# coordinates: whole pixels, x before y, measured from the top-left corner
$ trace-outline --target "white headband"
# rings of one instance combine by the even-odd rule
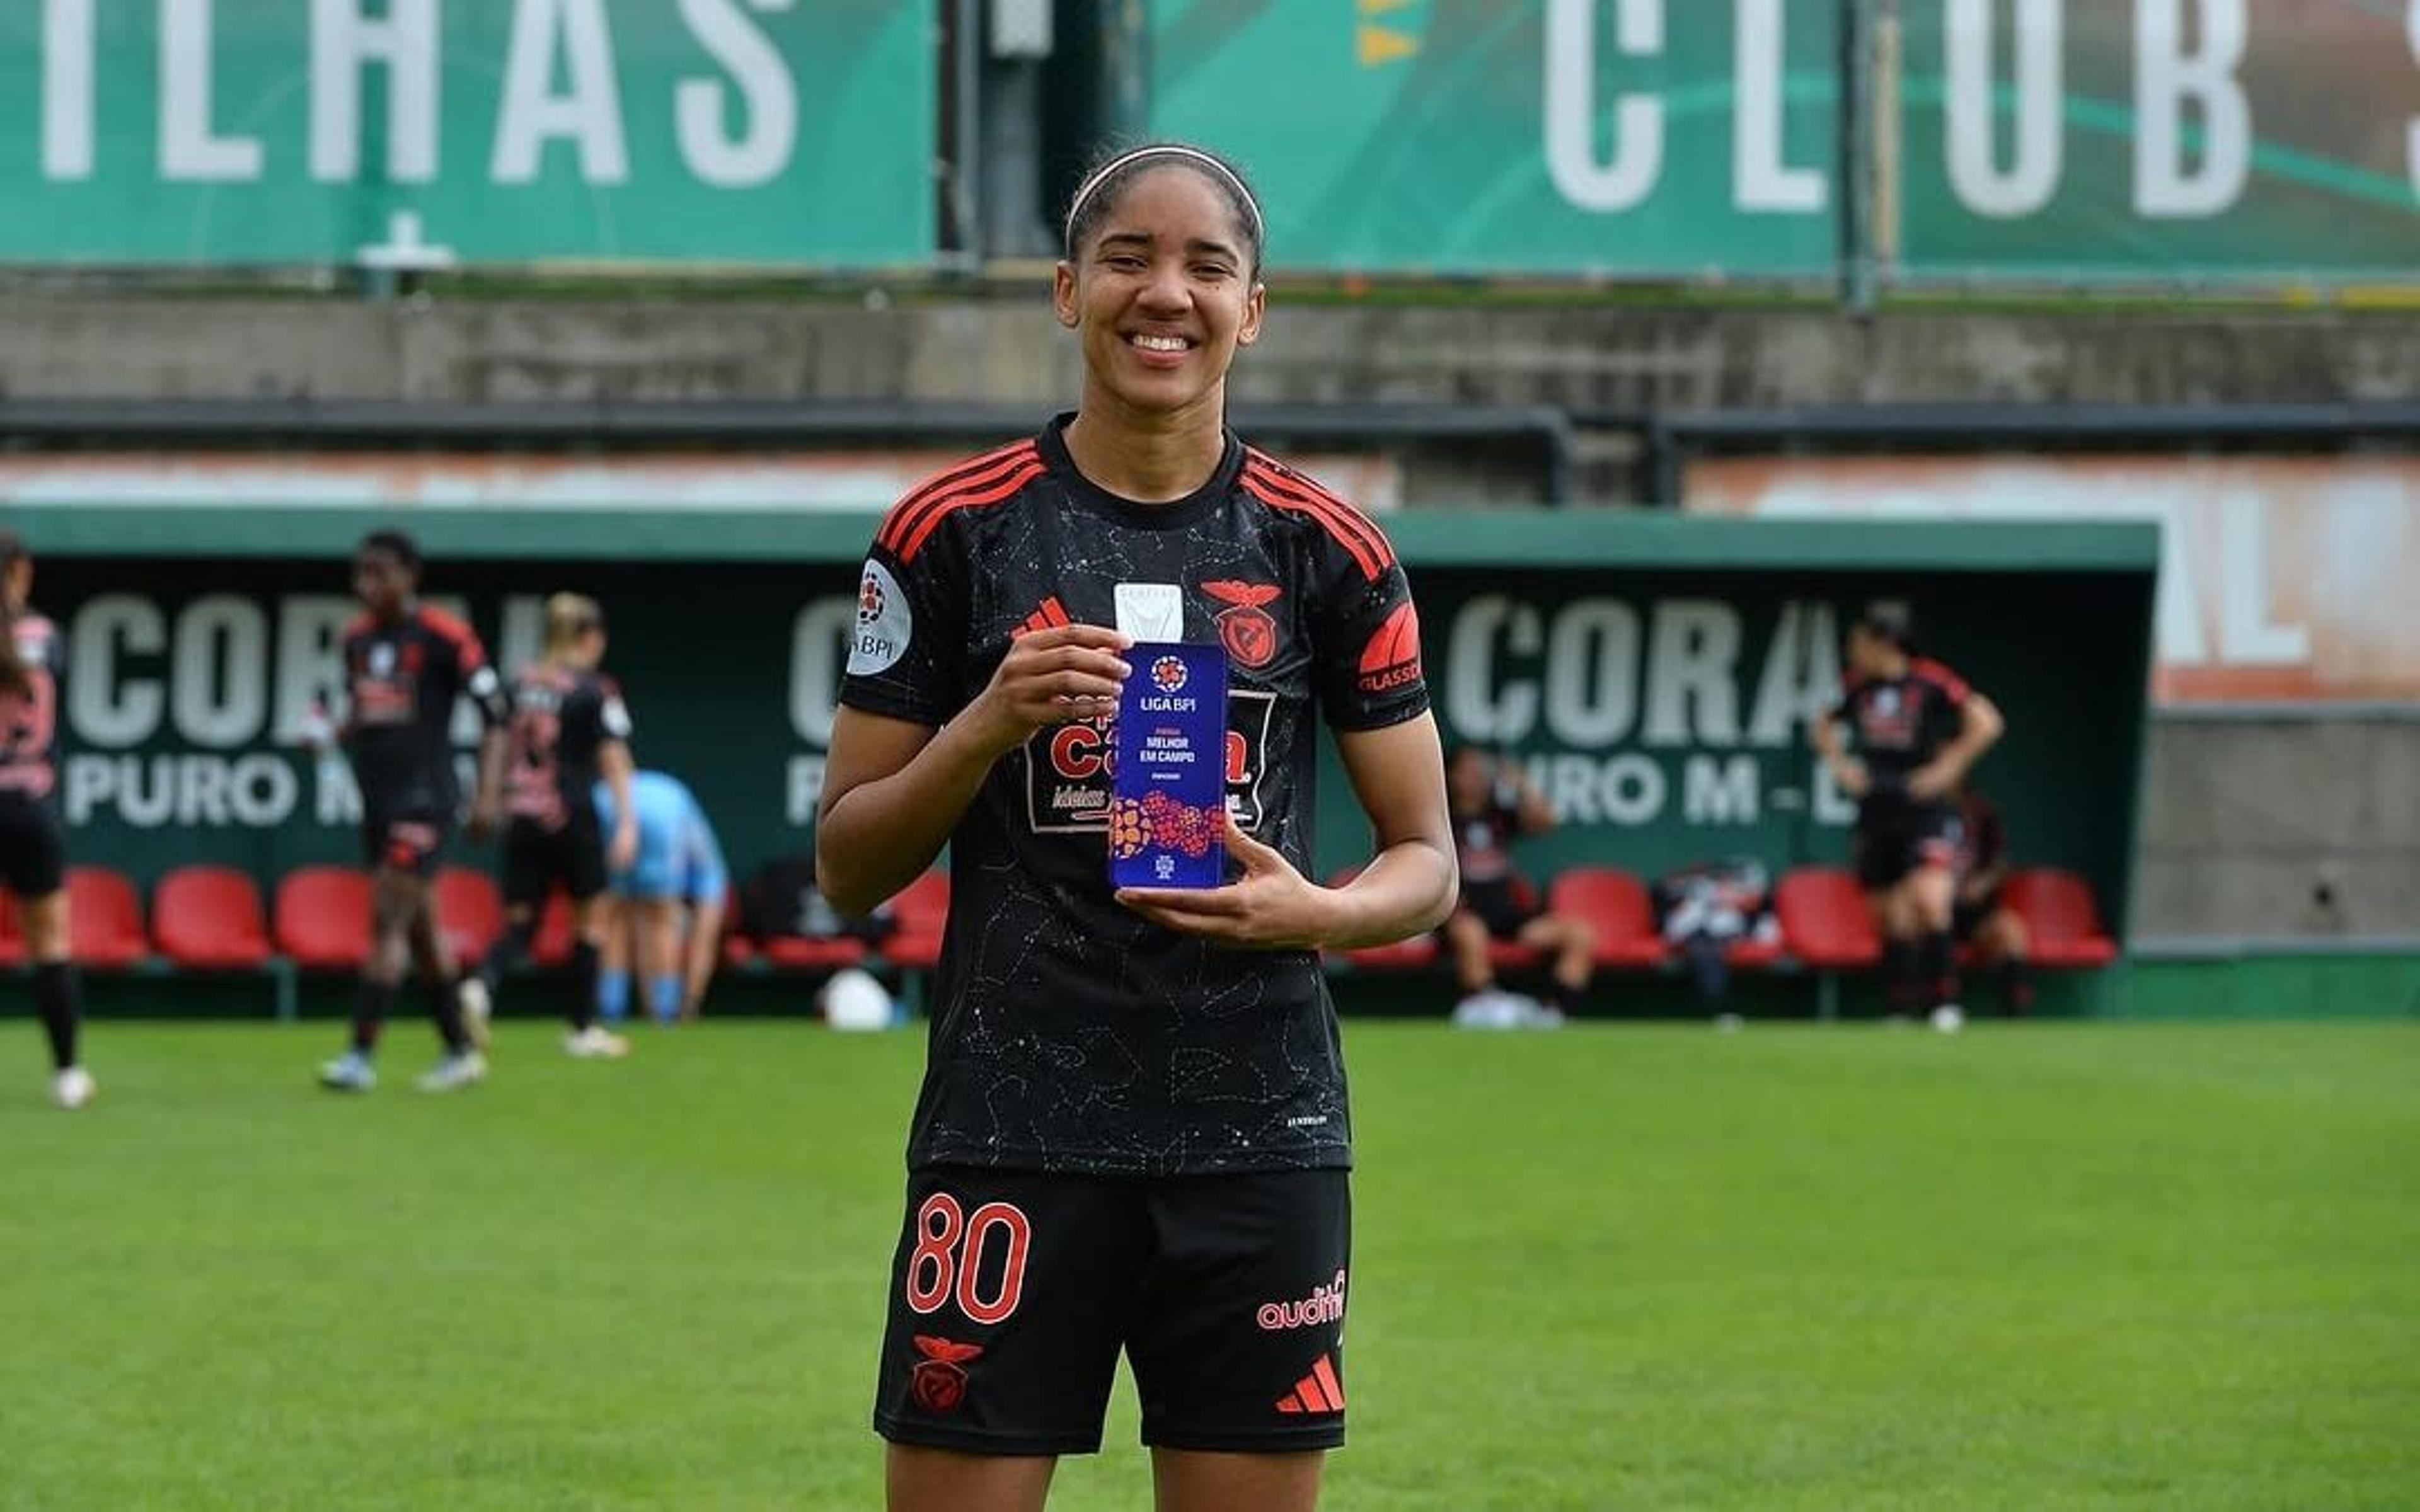
[[[1156,145],[1137,148],[1113,159],[1090,177],[1076,194],[1067,216],[1063,239],[1072,244],[1076,223],[1091,198],[1108,179],[1144,158],[1166,155],[1206,167],[1232,185],[1250,213],[1251,230],[1256,239],[1264,235],[1260,207],[1250,190],[1232,169],[1211,154],[1182,145]]]

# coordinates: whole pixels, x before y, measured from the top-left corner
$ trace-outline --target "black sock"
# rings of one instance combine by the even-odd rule
[[[1559,1012],[1568,1012],[1581,991],[1551,976],[1539,995],[1542,1005]]]
[[[458,995],[459,984],[457,979],[447,978],[429,984],[431,1019],[447,1051],[452,1054],[462,1054],[471,1048],[471,1041],[463,1024]]]
[[[2000,969],[2002,992],[2008,1012],[2014,1017],[2023,1017],[2030,1011],[2034,997],[2034,986],[2026,963],[2020,959],[2011,958],[2002,962]]]
[[[1920,978],[1928,1007],[1937,1008],[1957,1002],[1959,984],[1955,969],[1955,945],[1947,931],[1929,932],[1921,941]]]
[[[583,938],[575,943],[571,956],[574,998],[569,1017],[574,1031],[582,1031],[594,1026],[597,1018],[597,983],[600,972],[600,952],[595,944]]]
[[[478,967],[477,976],[493,996],[505,972],[511,965],[526,957],[537,929],[536,921],[532,919],[510,924],[492,945]]]
[[[80,980],[72,964],[66,962],[38,963],[34,971],[34,995],[46,1035],[54,1068],[61,1071],[77,1064],[77,1044],[80,1012]]]
[[[397,991],[396,984],[377,982],[365,979],[360,983],[352,1026],[351,1049],[365,1057],[374,1054],[385,1020],[391,1014]]]
[[[1916,945],[1914,941],[1893,938],[1885,943],[1883,968],[1886,1004],[1893,1013],[1910,1013],[1917,1005],[1920,968]]]

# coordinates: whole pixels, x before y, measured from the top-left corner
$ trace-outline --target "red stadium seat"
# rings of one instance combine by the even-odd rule
[[[1856,878],[1845,869],[1834,867],[1801,867],[1785,873],[1776,889],[1776,909],[1789,952],[1807,965],[1828,970],[1875,965],[1881,955],[1880,942]]]
[[[275,933],[281,949],[299,966],[313,969],[357,969],[365,961],[371,947],[370,914],[372,885],[369,875],[356,868],[328,865],[302,867],[280,880],[273,907]]]
[[[758,954],[754,942],[745,933],[740,893],[735,885],[726,887],[721,915],[722,956],[725,964],[744,965],[754,960]]]
[[[862,941],[853,938],[814,938],[783,934],[761,942],[758,949],[763,959],[774,966],[798,969],[832,969],[860,964],[866,956],[866,948]]]
[[[1785,957],[1784,943],[1778,939],[1759,940],[1751,936],[1733,941],[1725,949],[1725,961],[1735,969],[1768,969],[1776,965]]]
[[[145,959],[149,953],[139,896],[132,883],[121,874],[102,867],[80,866],[69,869],[66,879],[70,911],[70,955],[81,964],[102,969],[123,968]]]
[[[24,961],[26,952],[13,895],[0,891],[0,966],[20,964]]]
[[[253,969],[266,964],[273,952],[257,887],[250,874],[228,867],[195,865],[174,869],[160,879],[153,895],[153,936],[162,954],[178,966],[203,969]]]
[[[2089,885],[2076,873],[2057,869],[2039,868],[2017,871],[2009,877],[2004,895],[2006,905],[2025,922],[2032,962],[2049,967],[2090,968],[2111,964],[2118,957],[2118,947],[2101,923]]]
[[[892,903],[897,929],[882,945],[882,955],[897,965],[909,970],[932,970],[938,964],[950,899],[949,873],[937,869],[927,871],[898,894]]]
[[[527,958],[532,964],[551,968],[566,965],[569,962],[576,934],[574,911],[567,894],[559,889],[550,893],[539,913],[538,926],[531,944]]]
[[[440,933],[450,960],[458,967],[468,967],[481,961],[504,930],[504,908],[499,891],[493,880],[484,872],[461,867],[447,867],[441,871],[434,885],[433,899]]]
[[[1569,868],[1555,878],[1548,890],[1550,912],[1573,917],[1590,925],[1595,933],[1594,958],[1599,964],[1615,967],[1650,967],[1663,963],[1668,951],[1665,942],[1656,932],[1652,903],[1644,884],[1629,873],[1615,868],[1582,866]]]

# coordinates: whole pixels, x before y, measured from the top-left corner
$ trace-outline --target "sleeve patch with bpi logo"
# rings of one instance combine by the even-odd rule
[[[861,575],[847,670],[851,675],[874,675],[888,671],[904,656],[912,637],[913,618],[908,596],[892,574],[879,561],[868,560]]]

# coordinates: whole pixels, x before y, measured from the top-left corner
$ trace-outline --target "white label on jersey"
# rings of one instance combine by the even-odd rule
[[[879,563],[869,559],[863,569],[847,667],[849,675],[876,675],[894,666],[907,652],[912,636],[912,615],[908,597],[894,577]]]
[[[631,722],[623,700],[618,697],[610,697],[604,701],[601,712],[601,726],[607,736],[616,740],[628,740],[631,733]]]
[[[1137,641],[1182,641],[1184,629],[1184,600],[1179,584],[1122,582],[1115,585],[1114,603],[1118,632]]]

